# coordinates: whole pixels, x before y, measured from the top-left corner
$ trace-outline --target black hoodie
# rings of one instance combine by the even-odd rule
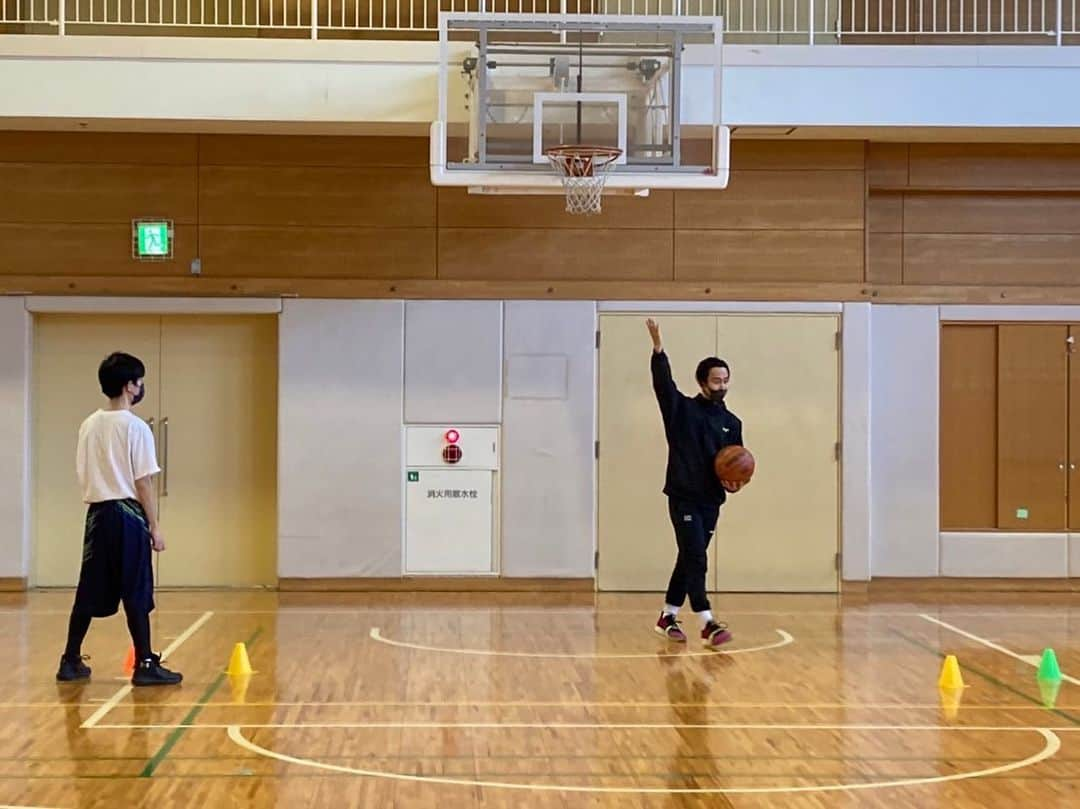
[[[651,361],[652,380],[662,417],[669,450],[664,491],[670,498],[701,505],[722,505],[728,496],[714,473],[714,460],[718,451],[729,445],[743,445],[742,422],[722,403],[715,403],[700,394],[692,398],[681,393],[672,379],[670,364],[666,353],[653,351]]]

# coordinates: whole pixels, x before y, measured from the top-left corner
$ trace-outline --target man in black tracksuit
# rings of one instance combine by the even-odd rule
[[[653,341],[651,364],[652,380],[662,417],[669,450],[664,491],[669,499],[669,513],[675,530],[678,554],[656,630],[670,640],[685,642],[686,638],[677,620],[678,611],[688,594],[692,609],[703,620],[702,641],[705,646],[715,647],[732,640],[727,626],[714,620],[706,592],[707,549],[713,534],[720,509],[729,493],[738,491],[742,484],[716,479],[713,462],[718,451],[728,445],[743,445],[742,422],[725,406],[724,399],[730,382],[730,370],[726,362],[716,357],[702,359],[695,374],[701,391],[693,398],[683,395],[673,380],[669,361],[663,349],[658,325],[650,318],[646,323]]]

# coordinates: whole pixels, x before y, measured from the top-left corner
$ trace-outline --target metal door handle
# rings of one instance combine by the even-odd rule
[[[163,498],[168,496],[168,434],[168,417],[164,417],[162,421],[163,449],[163,457],[162,494]]]

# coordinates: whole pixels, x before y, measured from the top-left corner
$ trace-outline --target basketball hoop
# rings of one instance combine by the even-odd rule
[[[566,193],[566,212],[577,215],[588,215],[601,213],[601,199],[607,174],[622,153],[621,149],[612,147],[580,145],[561,145],[545,150],[545,154],[560,177]]]

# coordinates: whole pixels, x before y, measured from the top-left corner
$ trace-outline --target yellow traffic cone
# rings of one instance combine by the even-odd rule
[[[233,704],[241,705],[245,703],[248,689],[251,679],[251,675],[247,674],[230,676],[229,679],[232,701]]]
[[[254,673],[250,663],[245,644],[243,643],[236,643],[232,652],[226,673],[231,676],[245,676]]]
[[[942,711],[946,721],[953,722],[958,718],[963,692],[962,688],[949,689],[943,688],[939,691]]]
[[[944,661],[938,683],[940,689],[963,689],[965,686],[956,657],[953,655],[948,655]]]

